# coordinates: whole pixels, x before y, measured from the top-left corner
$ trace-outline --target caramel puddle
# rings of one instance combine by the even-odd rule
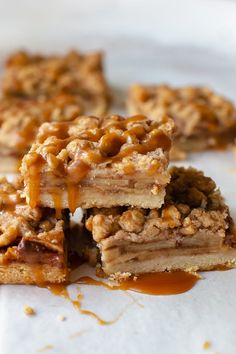
[[[79,284],[101,286],[111,290],[130,290],[141,293],[145,294],[154,295],[174,295],[183,293],[193,288],[199,278],[196,274],[180,271],[174,272],[148,273],[140,275],[136,278],[132,279],[128,279],[122,282],[118,285],[113,285],[100,281],[94,279],[90,277],[82,277],[75,281]]]
[[[117,285],[113,285],[87,276],[81,277],[74,282],[70,283],[59,284],[37,285],[39,286],[47,288],[53,295],[60,296],[67,300],[83,315],[89,316],[97,320],[100,325],[108,325],[113,324],[122,316],[126,309],[126,307],[114,320],[108,321],[104,320],[90,310],[82,309],[81,301],[84,296],[79,292],[75,300],[71,298],[67,288],[67,286],[73,283],[96,286],[101,286],[110,290],[120,290],[124,291],[129,290],[145,294],[154,295],[173,295],[183,293],[193,288],[197,281],[200,279],[198,275],[181,271],[176,272],[148,273],[126,280]]]

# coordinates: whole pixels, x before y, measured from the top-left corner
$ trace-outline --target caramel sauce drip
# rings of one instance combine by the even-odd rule
[[[130,290],[141,293],[145,294],[154,295],[171,295],[180,294],[185,292],[193,288],[193,287],[199,279],[197,275],[181,271],[177,271],[175,272],[147,273],[139,275],[136,279],[129,279],[122,282],[118,285],[111,285],[94,279],[89,277],[82,277],[77,280],[77,284],[82,284],[100,286],[104,287],[111,290]]]
[[[62,217],[62,202],[61,193],[57,192],[58,191],[53,191],[52,194],[53,201],[56,214],[56,218],[59,219],[63,218]]]
[[[86,315],[92,317],[96,319],[100,325],[106,325],[113,324],[116,320],[116,319],[112,321],[108,321],[101,319],[98,315],[91,311],[82,309],[81,301],[82,297],[82,295],[81,294],[77,295],[77,299],[73,300],[70,296],[65,284],[56,284],[54,285],[48,285],[47,288],[53,295],[60,296],[64,298],[70,302],[82,315]]]
[[[70,183],[67,184],[68,200],[68,204],[69,210],[73,213],[74,213],[77,207],[77,202],[79,190],[78,192],[78,186],[74,184]]]
[[[35,157],[35,161],[31,165],[29,169],[29,203],[31,208],[35,208],[38,204],[39,200],[40,186],[40,177],[42,166],[44,165],[45,161],[42,156],[37,154]]]
[[[35,284],[39,287],[44,287],[45,283],[45,280],[41,265],[38,265],[34,264],[33,273],[34,280]],[[27,281],[27,279],[24,279],[25,284],[32,284],[32,283],[31,279]]]

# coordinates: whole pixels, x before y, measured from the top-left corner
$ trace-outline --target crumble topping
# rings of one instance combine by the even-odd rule
[[[107,109],[110,99],[108,92],[108,88],[103,74],[102,61],[102,53],[98,52],[87,54],[82,54],[73,50],[64,55],[54,55],[48,56],[36,55],[21,51],[10,56],[6,63],[5,74],[3,80],[3,94],[6,96],[17,96],[30,98],[47,97],[51,97],[56,94],[61,93],[65,93],[79,96],[88,107],[98,113],[104,113]]]
[[[224,130],[232,127],[236,128],[236,112],[235,108],[231,102],[225,98],[213,92],[207,87],[194,87],[188,86],[176,89],[166,85],[146,86],[134,85],[130,87],[129,95],[130,99],[129,103],[133,114],[136,108],[136,113],[148,114],[153,119],[157,119],[165,113],[174,119],[177,129],[177,135],[189,137],[189,136],[201,134],[203,131],[208,132],[214,135]]]
[[[164,154],[170,149],[173,129],[173,121],[166,117],[162,117],[159,122],[151,121],[144,116],[134,116],[126,119],[120,116],[112,116],[106,119],[86,116],[80,116],[71,122],[47,123],[43,124],[39,131],[36,142],[32,147],[29,153],[24,157],[21,169],[22,173],[27,173],[30,166],[37,164],[39,160],[43,161],[43,168],[48,171],[52,171],[58,176],[67,174],[72,182],[77,183],[87,174],[91,166],[109,166],[113,163],[117,170],[122,170],[121,162],[124,166],[123,173],[133,173],[138,165],[142,169],[145,164],[149,166],[149,170],[150,176],[159,169],[163,169],[163,164],[159,161],[155,161],[152,154],[155,150],[160,159],[166,160],[165,167],[166,168],[167,159]]]
[[[79,98],[69,95],[63,94],[59,94],[51,99],[45,100],[25,100],[17,98],[2,98],[0,101],[0,145],[2,153],[21,155],[27,151],[30,147],[35,138],[38,129],[42,123],[49,121],[67,121],[73,119],[83,112],[82,105]]]
[[[209,178],[204,176],[203,173],[192,168],[187,169],[174,167],[170,170],[171,176],[171,182],[167,187],[167,191],[164,205],[159,209],[145,209],[128,207],[124,207],[108,209],[100,209],[94,208],[88,211],[88,217],[86,221],[86,227],[93,235],[94,241],[99,242],[108,237],[113,236],[120,240],[124,239],[139,243],[151,240],[153,236],[153,229],[155,229],[155,233],[159,232],[160,238],[163,233],[168,237],[165,231],[170,230],[174,233],[178,229],[178,233],[184,237],[192,236],[200,229],[210,229],[211,231],[220,233],[224,237],[225,230],[229,229],[231,220],[229,216],[228,209],[225,205],[219,191],[216,187],[214,181]]]

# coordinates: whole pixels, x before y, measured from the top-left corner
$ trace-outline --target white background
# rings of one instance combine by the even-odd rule
[[[128,84],[135,82],[169,82],[176,85],[189,84],[206,84],[236,101],[236,3],[232,1],[206,1],[175,0],[157,1],[145,0],[114,1],[45,0],[38,2],[30,0],[0,0],[0,58],[3,59],[10,51],[21,48],[51,52],[62,52],[72,47],[86,49],[103,48],[106,53],[106,69],[109,81],[116,91],[124,95]],[[208,340],[213,343],[209,353],[215,351],[219,354],[236,354],[236,348],[236,299],[236,270],[226,272],[210,272],[188,293],[175,296],[156,297],[132,293],[138,304],[124,292],[113,292],[100,288],[81,286],[81,290],[84,295],[83,307],[94,311],[106,320],[115,319],[123,310],[123,315],[115,324],[108,326],[100,326],[94,320],[80,314],[65,300],[51,295],[47,290],[34,287],[20,286],[0,286],[0,354],[34,354],[47,345],[54,346],[48,353],[65,354],[83,354],[88,353],[107,354],[131,353],[140,354],[190,354],[207,353],[202,348],[203,341]],[[207,153],[192,156],[187,163],[196,166],[215,179],[230,206],[233,216],[236,217],[236,192],[235,188],[236,164],[232,153]],[[33,318],[27,318],[23,313],[24,303],[36,308],[37,315]],[[62,323],[55,318],[60,314],[65,315],[68,319]],[[88,274],[88,269],[83,267],[80,274]],[[72,286],[73,295],[77,293],[76,286]],[[77,332],[81,332],[79,336],[70,337]]]

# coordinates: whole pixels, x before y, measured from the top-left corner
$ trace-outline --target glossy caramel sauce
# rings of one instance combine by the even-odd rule
[[[35,161],[31,165],[28,171],[29,171],[29,203],[31,208],[35,208],[38,204],[38,202],[40,191],[40,177],[42,166],[44,165],[45,161],[42,156],[37,154],[35,157]]]
[[[115,323],[117,319],[111,321],[107,321],[102,319],[96,314],[93,312],[89,310],[82,309],[81,301],[83,297],[81,293],[78,294],[76,300],[73,300],[70,296],[66,286],[66,284],[56,284],[52,285],[47,285],[47,289],[54,295],[63,297],[64,298],[70,302],[74,307],[76,309],[83,315],[86,315],[95,318],[100,325],[107,325]]]
[[[45,281],[45,279],[44,274],[43,274],[41,265],[34,265],[33,271],[33,275],[34,279],[36,285],[40,287],[44,287]]]
[[[111,290],[130,290],[141,293],[145,294],[154,295],[173,295],[183,293],[193,288],[193,287],[199,279],[197,275],[181,271],[177,271],[174,272],[148,273],[137,276],[139,277],[132,279],[130,278],[122,282],[118,285],[111,285],[94,279],[89,277],[82,277],[77,280],[77,284],[82,284],[100,286],[104,287]]]
[[[120,162],[124,158],[130,155],[134,152],[141,154],[146,154],[159,148],[165,150],[169,150],[171,146],[171,140],[160,127],[161,123],[166,123],[167,119],[163,118],[162,122],[149,121],[145,116],[137,115],[126,119],[117,116],[113,116],[109,119],[97,121],[97,126],[87,130],[74,136],[70,135],[69,128],[75,126],[76,128],[76,120],[72,123],[59,122],[54,124],[52,133],[57,139],[54,145],[56,144],[56,150],[59,151],[67,146],[70,141],[77,138],[85,141],[83,147],[78,147],[78,151],[71,163],[64,167],[63,172],[66,180],[68,196],[68,204],[71,211],[75,211],[78,198],[78,190],[80,181],[86,177],[90,169],[92,164],[111,163]],[[43,164],[42,160],[46,161],[46,157],[33,152],[30,157],[34,157],[33,154],[38,155],[34,162],[30,161],[29,172],[29,195],[31,207],[35,207],[38,203],[40,187],[40,176],[41,168]],[[158,163],[150,165],[150,171],[146,171],[150,175],[154,175],[162,165]],[[41,134],[38,138],[38,142],[43,144],[50,133],[46,132]],[[123,171],[129,175],[135,172],[134,166],[129,166]],[[50,145],[50,150],[54,147]],[[94,148],[94,143],[97,144]]]
[[[61,193],[55,192],[53,190],[52,195],[53,201],[56,214],[56,218],[59,219],[63,218],[62,217],[62,202]]]
[[[68,183],[67,186],[68,200],[68,204],[69,210],[73,213],[74,213],[77,207],[77,201],[79,192],[78,190],[78,186],[74,184],[70,183]]]

